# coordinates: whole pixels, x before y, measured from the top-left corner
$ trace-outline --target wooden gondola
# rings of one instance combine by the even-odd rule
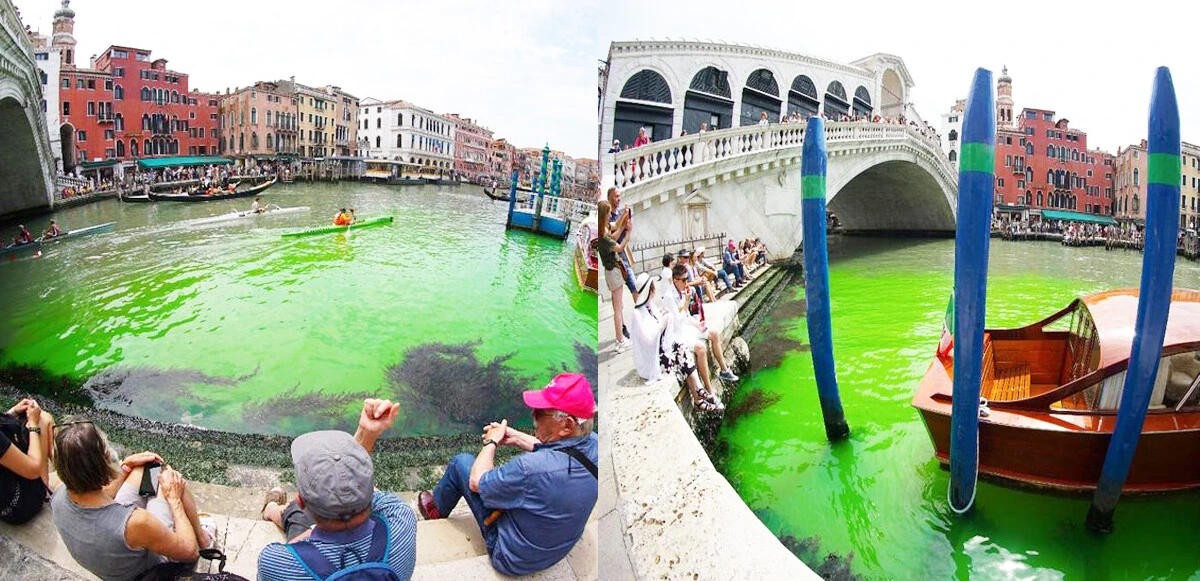
[[[145,194],[139,195],[120,194],[118,197],[122,202],[131,203],[146,203],[154,201],[150,196]]]
[[[1139,289],[1118,289],[1087,295],[1038,323],[1015,329],[993,329],[985,332],[981,396],[984,401],[979,420],[979,473],[1016,484],[1071,491],[1095,489],[1111,438],[1131,352]],[[1132,492],[1157,492],[1200,487],[1200,406],[1200,291],[1177,289],[1173,293],[1163,349],[1146,417],[1124,490]],[[949,461],[953,366],[953,352],[945,337],[912,402],[921,414],[941,464]]]
[[[505,193],[500,194],[496,193],[496,188],[489,188],[484,185],[483,190],[486,196],[493,200],[500,201],[509,201],[510,199],[509,195]]]
[[[208,195],[202,194],[197,190],[193,192],[176,194],[171,194],[149,193],[150,200],[159,201],[202,202],[251,197],[259,194],[266,189],[272,186],[276,181],[275,177],[269,181],[243,190],[236,190],[231,192]]]

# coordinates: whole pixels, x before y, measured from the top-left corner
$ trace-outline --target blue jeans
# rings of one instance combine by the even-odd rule
[[[623,251],[617,254],[617,255],[620,262],[624,267],[625,282],[632,295],[636,293],[636,289],[635,280],[633,274],[633,270],[629,265],[627,257]]]
[[[720,269],[722,270],[717,271],[717,275],[724,283],[726,288],[732,290],[734,285],[731,284],[730,275],[724,269]]]
[[[482,532],[489,554],[491,553],[497,538],[496,526],[486,527],[482,524],[492,511],[484,506],[480,495],[470,489],[470,473],[475,457],[467,453],[460,453],[452,458],[442,478],[432,491],[435,503],[441,515],[446,516],[454,509],[460,498],[465,500]]]

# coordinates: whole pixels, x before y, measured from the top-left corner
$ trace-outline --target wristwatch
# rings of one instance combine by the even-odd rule
[[[41,433],[41,429],[40,425],[36,426],[31,426],[33,427],[28,426],[26,427],[29,432],[31,433],[35,433],[39,434]]]
[[[497,445],[498,447],[498,443],[494,440],[489,438],[484,440],[483,446],[485,447],[489,445]]]

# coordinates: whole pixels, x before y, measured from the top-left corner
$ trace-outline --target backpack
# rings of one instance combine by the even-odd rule
[[[400,576],[387,561],[387,557],[390,552],[390,537],[388,523],[380,517],[371,515],[376,525],[373,530],[370,549],[364,562],[340,570],[320,553],[312,542],[306,541],[286,545],[297,561],[313,578],[319,581],[351,580],[356,581],[401,581]]]

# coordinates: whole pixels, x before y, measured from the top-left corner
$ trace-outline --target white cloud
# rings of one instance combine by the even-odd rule
[[[989,68],[997,77],[1005,64],[1013,78],[1013,96],[1016,107],[1051,109],[1088,134],[1088,146],[1112,151],[1145,138],[1152,80],[1156,66],[1170,66],[1179,102],[1184,140],[1200,144],[1200,64],[1187,23],[1196,11],[1188,5],[1155,0],[1120,6],[1018,0],[1004,3],[860,1],[842,4],[740,0],[736,2],[705,0],[642,2],[611,0],[598,15],[599,36],[592,55],[604,59],[611,41],[656,38],[695,38],[768,46],[845,63],[880,51],[902,57],[916,83],[912,98],[921,115],[935,125],[957,98],[965,98],[976,67]]]
[[[214,0],[199,4],[172,2],[148,3],[131,0],[77,0],[70,6],[76,13],[77,65],[113,44],[152,50],[155,58],[168,58],[168,67],[190,75],[190,87],[212,92],[295,75],[298,81],[310,85],[336,84],[357,97],[401,98],[436,111],[469,116],[519,146],[540,147],[546,143],[573,156],[595,157],[595,2],[563,3],[546,0],[483,2],[452,0],[429,2],[397,2],[356,0],[273,2]],[[23,22],[49,36],[53,14],[62,0],[16,0]]]

